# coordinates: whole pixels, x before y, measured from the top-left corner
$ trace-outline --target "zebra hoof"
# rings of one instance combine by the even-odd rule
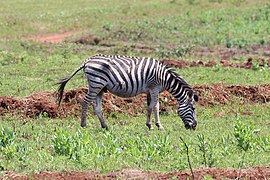
[[[81,124],[81,127],[84,128],[86,127],[86,124]]]
[[[164,130],[163,126],[161,124],[157,123],[156,126],[159,128],[157,129],[161,131]]]
[[[163,131],[165,129],[162,127],[158,127],[158,130]]]
[[[151,124],[146,124],[146,126],[147,126],[149,130],[153,130],[154,129]]]
[[[108,130],[109,130],[108,126],[107,125],[103,125],[102,128]]]

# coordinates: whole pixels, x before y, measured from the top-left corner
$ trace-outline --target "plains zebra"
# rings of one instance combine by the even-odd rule
[[[60,84],[58,92],[58,105],[60,105],[66,83],[79,71],[83,69],[88,81],[88,92],[82,103],[81,124],[82,128],[86,126],[86,117],[89,104],[92,104],[96,114],[97,115],[102,127],[108,129],[106,122],[103,117],[101,112],[102,104],[102,96],[107,90],[116,95],[122,97],[132,97],[142,93],[147,93],[147,119],[146,124],[149,129],[154,129],[151,125],[151,116],[152,110],[154,111],[155,123],[159,130],[164,129],[159,118],[159,93],[165,90],[169,91],[176,99],[179,105],[177,112],[183,121],[187,129],[195,129],[197,124],[194,104],[198,101],[198,97],[184,79],[166,65],[157,60],[150,58],[146,58],[123,56],[113,56],[101,55],[99,54],[86,59],[85,62],[70,75],[64,78],[59,80],[58,84]]]

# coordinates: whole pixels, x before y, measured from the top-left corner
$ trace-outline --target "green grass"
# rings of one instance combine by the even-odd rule
[[[2,73],[0,76],[0,84],[1,82],[0,93],[3,96],[24,96],[41,91],[54,91],[59,87],[54,85],[57,79],[62,78],[68,75],[83,62],[86,57],[82,58],[76,55],[70,54],[64,54],[58,53],[46,57],[38,56],[32,56],[25,53],[20,54],[20,55],[0,53],[0,63],[4,64],[0,66],[0,70]],[[250,85],[265,84],[270,83],[270,72],[266,70],[257,70],[234,68],[225,68],[218,66],[213,67],[198,67],[186,68],[178,70],[179,74],[191,84],[193,85],[200,84],[209,84],[222,82],[229,85],[231,84]],[[80,72],[67,84],[67,89],[71,88],[76,89],[82,86],[87,86],[87,82],[82,72]]]
[[[1,0],[0,7],[0,96],[9,96],[20,97],[29,95],[35,92],[46,91],[55,91],[54,80],[68,75],[88,57],[97,53],[131,55],[136,56],[148,56],[159,59],[168,58],[185,59],[189,61],[195,61],[200,60],[192,56],[193,50],[202,46],[212,49],[219,48],[235,48],[252,50],[253,45],[268,45],[270,37],[270,5],[268,0],[203,0],[139,1],[106,1],[80,0],[75,3],[71,0],[61,1],[35,1]],[[13,171],[21,173],[31,173],[43,171],[82,170],[97,170],[103,173],[128,168],[136,168],[164,172],[188,169],[187,159],[184,146],[180,139],[181,135],[189,146],[191,162],[194,169],[209,166],[213,167],[236,168],[255,166],[269,166],[270,137],[269,130],[270,108],[269,104],[239,104],[233,102],[229,106],[209,107],[197,106],[198,127],[196,131],[186,131],[180,119],[175,113],[161,116],[161,121],[165,127],[165,131],[148,131],[145,125],[146,116],[132,117],[122,114],[117,114],[116,118],[109,117],[108,124],[111,129],[108,133],[101,129],[97,118],[88,118],[88,127],[84,129],[80,128],[78,119],[70,117],[62,120],[49,118],[44,115],[34,119],[26,119],[22,120],[8,115],[1,117],[0,126],[0,174],[6,171]],[[270,72],[265,68],[257,68],[255,63],[253,69],[224,68],[218,65],[214,67],[196,67],[177,70],[190,84],[209,84],[223,82],[224,84],[245,85],[270,84]],[[98,45],[78,45],[71,42],[81,35],[70,38],[65,42],[57,44],[44,44],[31,41],[27,37],[74,30],[80,31],[84,34],[95,34],[102,39],[102,43],[116,45],[109,47]],[[83,73],[79,74],[67,84],[67,89],[72,89],[87,86]],[[263,54],[245,54],[234,57],[235,62],[242,62],[251,57],[255,59],[266,58]],[[154,48],[150,51],[137,51],[131,45],[144,45]],[[244,149],[247,151],[243,162]],[[201,60],[208,60],[203,56]],[[214,57],[210,60],[219,60]],[[204,154],[207,159],[202,158]]]
[[[168,1],[137,1],[135,3],[131,1],[121,1],[117,0],[101,2],[81,0],[74,4],[72,1],[59,2],[49,1],[40,2],[32,1],[25,2],[9,1],[0,1],[0,49],[7,50],[19,51],[18,46],[13,44],[14,40],[18,41],[23,44],[27,37],[35,35],[37,36],[49,33],[75,30],[79,30],[86,34],[95,34],[101,37],[102,41],[117,45],[116,47],[106,48],[104,49],[105,53],[114,54],[122,53],[132,55],[136,53],[162,57],[174,57],[178,58],[185,55],[195,46],[205,46],[213,48],[218,45],[229,48],[235,47],[242,48],[250,45],[257,44],[263,45],[268,43],[270,38],[269,9],[269,2],[265,0],[255,1],[250,0],[238,1],[225,0],[221,1],[210,1],[206,0],[200,1],[193,0],[189,1],[178,0]],[[155,49],[153,53],[137,52],[130,47],[135,44],[145,44]],[[99,51],[105,47],[98,46],[94,46],[91,51]],[[70,50],[68,44],[64,46],[66,50]]]
[[[181,0],[171,1],[146,1],[140,0],[135,3],[132,1],[122,1],[118,0],[110,1],[106,1],[80,0],[75,3],[70,0],[62,2],[61,1],[57,2],[51,0],[38,2],[31,0],[22,2],[17,0],[13,1],[7,1],[5,0],[0,2],[0,7],[1,37],[19,37],[38,33],[59,32],[59,28],[63,31],[78,29],[93,29],[94,31],[98,28],[116,26],[120,24],[124,20],[125,23],[140,21],[147,19],[158,18],[184,14],[189,13],[196,15],[200,14],[205,11],[213,11],[217,9],[229,9],[236,8],[245,10],[255,5],[259,6],[269,1],[263,0],[254,2],[253,0],[237,1],[226,0],[215,2],[206,0],[200,1],[185,1]],[[201,18],[207,20],[207,15]],[[20,27],[21,31],[17,31]],[[242,12],[235,12],[240,14]]]
[[[81,128],[77,119],[69,118],[64,120],[41,117],[35,120],[30,120],[26,123],[8,116],[4,117],[0,123],[1,127],[0,131],[6,135],[9,140],[5,145],[1,145],[0,157],[0,166],[2,170],[15,171],[21,173],[31,173],[45,171],[94,170],[104,173],[125,168],[138,168],[146,170],[167,172],[188,169],[184,144],[179,140],[180,136],[184,138],[189,147],[191,161],[193,168],[208,167],[239,168],[243,151],[238,145],[238,141],[235,137],[234,125],[234,121],[238,119],[243,122],[245,127],[250,127],[254,124],[252,131],[250,143],[253,146],[247,151],[243,166],[265,166],[269,165],[269,147],[270,135],[268,129],[270,114],[269,106],[253,105],[229,106],[211,108],[205,107],[198,107],[198,129],[194,131],[185,130],[183,123],[174,112],[167,116],[161,116],[161,120],[165,128],[164,131],[153,130],[149,132],[145,124],[146,116],[132,117],[128,117],[124,115],[119,115],[117,119],[109,118],[108,123],[110,127],[110,131],[106,132],[101,129],[97,118],[88,117],[88,127],[84,129]],[[202,146],[205,148],[206,160],[206,165],[204,162]],[[216,116],[221,112],[225,112],[223,116]],[[243,115],[247,112],[253,116]],[[236,118],[234,111],[239,112]],[[199,137],[204,138],[199,141]]]

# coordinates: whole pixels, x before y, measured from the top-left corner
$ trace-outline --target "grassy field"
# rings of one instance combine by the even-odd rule
[[[70,73],[88,57],[97,53],[148,56],[160,59],[166,58],[183,59],[188,61],[205,60],[210,58],[199,59],[194,54],[194,49],[201,48],[235,50],[248,50],[252,52],[252,46],[269,46],[270,32],[270,3],[266,0],[253,1],[249,0],[206,0],[130,1],[82,1],[32,1],[13,1],[1,0],[0,8],[0,96],[12,96],[18,98],[42,91],[55,91],[54,80],[65,76]],[[197,106],[198,126],[197,131],[187,131],[179,117],[174,113],[167,115],[162,115],[161,121],[165,127],[165,131],[148,131],[145,125],[146,115],[130,116],[119,114],[114,118],[109,115],[108,123],[111,131],[106,132],[102,130],[96,117],[90,116],[88,120],[88,127],[84,129],[80,128],[78,118],[71,117],[64,119],[53,119],[43,116],[32,119],[22,119],[8,115],[0,117],[0,175],[5,171],[12,171],[20,173],[32,173],[46,171],[96,170],[104,173],[129,168],[167,172],[188,169],[187,159],[184,146],[179,137],[184,138],[189,147],[191,161],[193,168],[209,167],[238,168],[254,166],[270,166],[270,135],[269,130],[270,104],[240,104],[234,102],[229,105],[212,107],[204,106]],[[270,71],[265,68],[244,69],[236,68],[225,68],[219,65],[212,67],[197,67],[176,69],[191,85],[220,83],[239,85],[270,84]],[[47,34],[79,30],[81,34],[68,38],[65,42],[56,44],[46,44],[35,42],[28,37],[39,37]],[[72,41],[83,35],[97,35],[101,40],[101,44],[77,44]],[[87,85],[83,74],[80,73],[67,85],[67,89],[74,89]],[[246,54],[235,59],[231,59],[232,62],[244,62],[249,57],[259,60],[266,57],[262,54]],[[131,47],[135,45],[150,47],[151,51],[138,51]],[[109,47],[103,44],[114,44]],[[217,57],[211,60],[220,61]]]
[[[189,147],[191,160],[193,168],[208,167],[218,167],[235,168],[253,166],[265,166],[269,165],[269,132],[265,120],[269,118],[269,114],[270,110],[269,106],[253,105],[239,106],[235,105],[232,107],[230,106],[210,108],[204,107],[198,107],[198,128],[195,132],[185,130],[182,121],[174,113],[167,116],[161,115],[162,121],[165,131],[149,131],[145,125],[145,116],[131,117],[120,115],[116,118],[109,118],[108,122],[111,129],[109,132],[101,130],[100,125],[96,118],[88,118],[89,127],[81,130],[78,119],[70,118],[64,120],[41,117],[35,120],[30,120],[26,124],[11,117],[5,117],[0,123],[2,128],[0,132],[5,135],[6,139],[2,137],[1,142],[1,162],[0,167],[4,170],[10,170],[22,173],[31,173],[43,171],[86,170],[91,170],[100,171],[104,173],[111,171],[120,170],[124,168],[141,168],[146,170],[167,172],[188,169],[186,150],[179,137],[184,138]],[[248,138],[248,141],[236,138],[239,131],[244,138]],[[228,113],[221,117],[216,114],[222,111]],[[230,113],[233,109],[239,112],[238,118],[234,113]],[[242,147],[248,147],[246,154]],[[253,115],[244,115],[248,111]],[[243,124],[241,125],[237,124],[237,120]],[[241,158],[245,155],[245,160]]]

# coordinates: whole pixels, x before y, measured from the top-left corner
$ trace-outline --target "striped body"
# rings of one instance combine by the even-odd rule
[[[112,93],[118,96],[123,97],[132,97],[138,94],[143,93],[147,93],[151,87],[157,85],[159,80],[159,70],[163,65],[158,61],[151,58],[123,57],[125,56],[110,56],[98,55],[86,60],[84,71],[89,77],[89,81],[90,88],[104,87]],[[157,86],[159,86],[160,92],[164,90],[161,84]]]
[[[147,93],[147,119],[146,124],[150,130],[152,129],[151,122],[151,115],[153,110],[155,117],[155,123],[159,129],[163,129],[159,119],[159,93],[165,90],[169,91],[176,99],[179,105],[178,112],[184,123],[186,128],[190,129],[195,129],[196,125],[197,125],[194,105],[196,100],[198,102],[198,96],[193,91],[191,87],[187,84],[183,78],[159,61],[151,58],[145,58],[122,56],[115,56],[97,55],[89,58],[69,76],[59,80],[60,87],[58,91],[59,97],[58,95],[59,105],[60,105],[65,85],[79,70],[83,69],[87,77],[89,89],[87,94],[84,99],[82,104],[81,125],[82,127],[86,126],[86,117],[88,106],[91,103],[100,121],[102,127],[107,129],[108,127],[101,113],[101,108],[102,96],[107,90],[116,95],[122,97],[132,97],[142,93]]]

